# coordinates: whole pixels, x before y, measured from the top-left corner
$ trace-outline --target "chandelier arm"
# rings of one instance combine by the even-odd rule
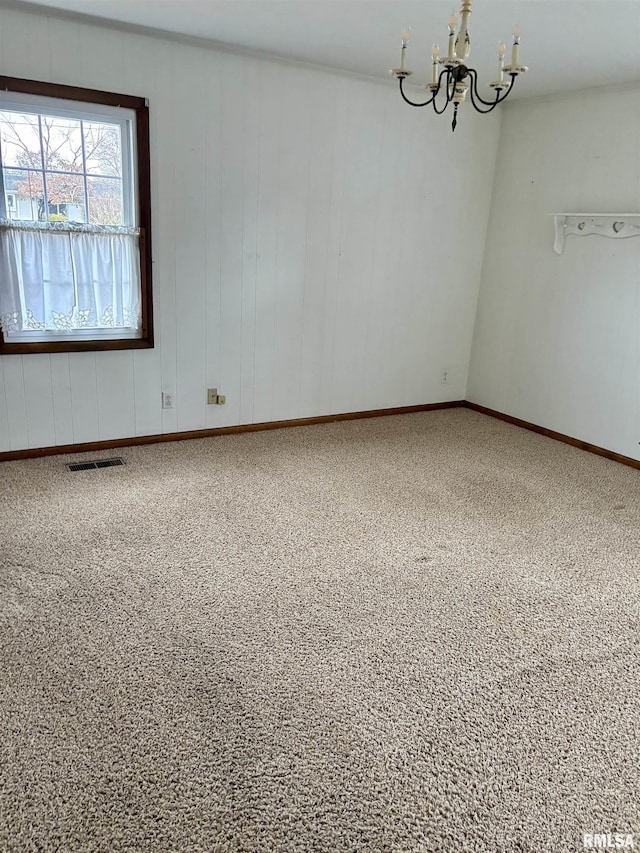
[[[437,115],[442,115],[447,109],[451,101],[448,97],[443,106],[439,109],[437,106],[435,99],[432,103],[433,109]]]
[[[439,75],[438,84],[438,88],[435,92],[432,104],[434,110],[437,115],[442,115],[447,109],[450,103],[452,103],[455,89],[451,85],[453,78],[452,72],[449,68],[445,68]],[[441,82],[443,75],[446,75],[446,81],[444,85],[446,98],[443,106],[439,110],[435,97],[443,86]]]
[[[470,67],[468,70],[469,75],[472,79],[472,83],[470,90],[471,97],[474,107],[480,112],[484,112],[477,107],[476,101],[490,108],[487,112],[493,110],[500,100],[500,91],[496,89],[496,96],[494,101],[487,101],[478,94],[478,78],[477,71]]]
[[[403,77],[399,77],[399,86],[401,95],[404,101],[408,104],[414,107],[423,107],[433,103],[438,90],[434,91],[430,99],[424,102],[420,103],[413,102],[407,98],[403,90]]]
[[[484,100],[478,93],[478,77],[475,69],[469,68],[468,72],[472,79],[472,84],[470,88],[471,99],[474,107],[478,112],[485,113],[491,112],[497,105],[503,102],[512,90],[517,74],[510,74],[512,81],[510,86],[506,89],[504,94],[501,95],[499,90],[496,90],[496,98],[493,102]],[[476,104],[476,100],[490,109],[484,110],[480,109]]]
[[[452,102],[454,97],[455,91],[455,80],[453,72],[450,68],[446,68],[447,76],[447,105]]]
[[[496,94],[496,100],[493,102],[487,102],[480,99],[483,104],[487,104],[489,108],[483,109],[477,105],[475,98],[480,96],[474,96],[473,86],[470,89],[471,98],[471,102],[473,106],[476,111],[482,114],[487,114],[493,111],[497,107],[500,102],[498,94]]]
[[[512,90],[516,80],[519,75],[515,73],[511,73],[509,76],[511,77],[511,85],[499,99],[498,104],[505,100]]]
[[[452,87],[453,77],[450,68],[445,68],[441,73],[438,80],[438,88],[435,92],[436,96],[442,87],[443,87],[441,81],[443,75],[446,75],[446,83],[444,84],[445,96],[446,96],[443,107],[439,109],[436,102],[435,97],[431,103],[436,114],[440,115],[444,113],[448,107],[453,101],[453,97],[455,89],[455,83]]]

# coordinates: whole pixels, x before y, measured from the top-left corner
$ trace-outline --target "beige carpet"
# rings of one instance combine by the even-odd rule
[[[123,450],[126,467],[70,474],[63,465],[75,457],[55,457],[0,466],[2,646],[0,845],[1,851],[177,851],[210,853],[440,851],[582,851],[584,832],[633,832],[640,847],[639,645],[640,479],[638,472],[463,409]]]

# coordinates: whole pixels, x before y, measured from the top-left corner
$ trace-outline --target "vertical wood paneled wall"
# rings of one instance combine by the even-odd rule
[[[484,265],[467,399],[477,403],[634,459],[640,459],[640,239],[610,240],[599,236],[567,237],[562,256],[553,252],[554,226],[550,213],[568,211],[626,213],[640,209],[640,89],[594,90],[511,105],[505,112]]]
[[[383,83],[282,63],[266,61],[37,13],[0,9],[0,73],[146,96],[150,102],[152,163],[153,261],[156,338],[155,350],[0,357],[0,451],[73,443],[457,399],[464,395],[500,119],[479,118],[466,110],[453,137],[447,121],[402,105],[392,82]],[[226,406],[206,406],[206,387],[217,387],[227,398]],[[175,393],[175,409],[162,410],[161,391]],[[443,369],[449,370],[449,384],[439,382]]]

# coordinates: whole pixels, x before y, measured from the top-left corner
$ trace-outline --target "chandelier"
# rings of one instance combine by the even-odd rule
[[[471,46],[468,26],[473,0],[462,0],[460,13],[461,19],[457,37],[455,33],[457,20],[453,12],[449,20],[448,50],[446,56],[440,56],[438,44],[434,44],[432,51],[432,79],[425,87],[431,92],[431,98],[419,104],[409,99],[403,90],[404,80],[414,73],[406,67],[406,55],[409,32],[408,28],[403,31],[400,66],[389,72],[399,80],[400,93],[405,102],[414,107],[423,107],[431,104],[438,115],[443,114],[452,102],[454,106],[452,132],[456,129],[458,108],[465,101],[468,91],[473,106],[477,112],[485,114],[490,112],[506,99],[512,89],[516,78],[527,71],[527,67],[519,63],[520,29],[516,27],[513,36],[513,44],[510,65],[504,66],[505,44],[500,42],[498,50],[498,78],[487,85],[495,92],[495,100],[485,100],[478,94],[478,76],[476,70],[465,65]],[[443,67],[438,75],[438,65]],[[442,91],[442,97],[437,98]]]

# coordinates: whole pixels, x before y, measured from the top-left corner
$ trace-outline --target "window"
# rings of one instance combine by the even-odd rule
[[[153,347],[151,278],[148,108],[145,99],[0,76],[0,353],[45,352]]]

